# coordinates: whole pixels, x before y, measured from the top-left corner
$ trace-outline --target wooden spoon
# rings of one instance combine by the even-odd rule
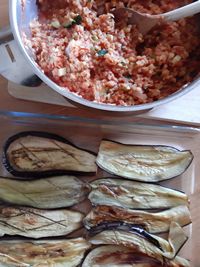
[[[182,18],[188,17],[196,14],[200,12],[200,0],[199,0],[195,2],[177,9],[173,10],[169,12],[158,15],[153,15],[141,13],[134,10],[130,8],[116,8],[112,13],[114,14],[116,23],[117,22],[121,22],[125,21],[129,24],[137,25],[138,28],[141,33],[145,34],[149,32],[152,28],[162,21],[166,22],[171,21],[176,21]]]

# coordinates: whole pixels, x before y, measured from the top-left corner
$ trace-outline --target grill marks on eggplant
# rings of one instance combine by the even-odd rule
[[[29,181],[19,181],[0,178],[0,199],[7,203],[21,205],[21,207],[0,207],[0,235],[20,235],[25,237],[36,238],[67,235],[80,227],[84,216],[80,212],[65,210],[45,210],[71,206],[84,200],[88,194],[91,202],[95,206],[84,220],[85,227],[89,230],[89,243],[82,238],[56,241],[44,241],[14,242],[10,251],[8,242],[0,242],[0,264],[18,266],[66,266],[73,267],[80,264],[87,249],[89,249],[91,244],[97,245],[106,244],[107,246],[99,247],[91,251],[83,262],[82,267],[112,265],[123,266],[168,267],[189,267],[188,261],[175,256],[187,239],[181,227],[191,222],[188,206],[188,198],[186,194],[154,184],[148,184],[120,179],[101,179],[91,182],[89,186],[73,176],[59,176],[48,178],[49,176],[74,173],[85,174],[96,173],[95,157],[92,153],[79,148],[70,143],[60,136],[43,132],[24,132],[9,138],[5,145],[3,161],[5,166],[13,175],[28,178]],[[160,146],[125,145],[111,141],[102,140],[96,162],[100,167],[108,172],[133,180],[149,182],[156,182],[172,178],[183,173],[192,162],[193,156],[190,151],[180,151],[172,147]],[[168,241],[152,233],[169,231]],[[154,213],[141,211],[141,209],[168,209],[172,209]],[[40,178],[44,176],[47,179],[35,180],[29,178]]]
[[[125,223],[134,226],[138,226],[143,228],[150,233],[158,233],[165,232],[169,231],[169,228],[172,221],[176,222],[181,226],[187,225],[191,223],[191,218],[189,210],[187,206],[179,206],[166,210],[159,212],[147,212],[138,210],[124,209],[119,207],[111,206],[100,205],[93,208],[90,212],[84,219],[84,224],[87,229],[91,230],[97,226],[104,227],[104,230],[110,224],[116,223],[117,224]]]
[[[157,182],[175,177],[183,173],[189,166],[193,160],[193,156],[191,151],[181,151],[175,148],[167,146],[134,145],[127,145],[118,143],[113,141],[103,140],[100,145],[99,152],[96,161],[99,167],[105,170],[110,173],[123,177],[128,179],[141,181],[146,182]]]
[[[97,179],[91,183],[92,190],[89,195],[89,199],[93,205],[101,205],[116,206],[124,208],[135,209],[164,209],[182,205],[188,206],[189,204],[187,195],[181,192],[157,185],[153,184],[148,184],[120,179],[103,178],[105,179]]]
[[[59,236],[66,235],[81,227],[82,225],[83,214],[79,212],[75,211],[71,211],[66,209],[52,210],[39,210],[31,208],[23,207],[6,207],[0,206],[0,236],[9,235],[18,235],[26,237],[35,238],[40,238],[54,236]]]
[[[41,266],[45,267],[52,266],[64,266],[73,267],[78,266],[81,262],[83,258],[86,251],[90,248],[90,244],[86,240],[82,238],[78,238],[74,239],[50,241],[48,240],[40,241],[0,241],[0,265],[7,267],[12,266],[28,267],[35,266]]]
[[[69,207],[74,205],[84,200],[87,196],[90,190],[89,186],[77,178],[73,176],[68,176],[64,176],[52,177],[44,179],[36,180],[23,181],[0,178],[0,200],[5,202],[11,204],[26,206],[43,209],[54,209],[64,207]]]
[[[82,267],[98,267],[111,266],[130,267],[135,266],[142,267],[140,266],[147,267],[160,267],[161,263],[155,259],[149,257],[144,254],[135,252],[131,249],[130,249],[123,246],[105,245],[107,246],[101,246],[94,249],[87,255],[82,265]],[[162,267],[188,267],[190,266],[188,261],[177,256],[174,260],[163,259],[164,263],[163,261]]]
[[[160,237],[150,234],[146,233],[143,229],[136,231],[132,231],[126,232],[118,229],[114,230],[106,230],[101,232],[90,239],[90,243],[97,245],[103,244],[114,245],[122,245],[135,251],[156,259],[162,263],[163,263],[163,257],[170,259],[174,258],[187,239],[181,227],[176,223],[172,221],[170,228],[168,239],[168,241]]]
[[[141,253],[156,260],[161,264],[164,264],[166,258],[170,260],[174,258],[187,239],[181,227],[182,226],[191,222],[190,214],[188,208],[189,203],[187,195],[181,192],[157,185],[117,179],[105,178],[96,180],[91,183],[92,190],[89,196],[90,201],[94,206],[97,205],[87,216],[84,220],[85,225],[91,235],[90,242],[95,245],[120,245],[132,250],[132,252]],[[162,238],[148,232],[155,233],[165,231],[169,231],[168,241]],[[175,207],[170,210],[167,210],[155,213],[142,211],[133,209],[165,209]],[[181,266],[182,263],[176,263],[170,261],[170,266]]]
[[[131,233],[140,235],[140,236],[145,238],[149,240],[148,241],[157,247],[161,250],[163,250],[158,241],[151,235],[142,228],[136,225],[133,225],[122,222],[114,222],[116,223],[111,222],[113,223],[101,224],[99,225],[90,229],[89,234],[91,235],[95,235],[105,230],[106,231],[110,230],[117,231],[122,231],[129,232]]]
[[[95,162],[96,156],[92,153],[84,150],[77,147],[70,143],[62,137],[56,135],[43,132],[23,132],[9,138],[6,143],[4,147],[4,157],[3,161],[6,168],[10,172],[15,176],[30,178],[36,178],[61,174],[77,173],[81,174],[85,173],[90,174],[96,173],[97,169]]]

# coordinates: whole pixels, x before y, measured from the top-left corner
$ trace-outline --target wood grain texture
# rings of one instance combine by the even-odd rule
[[[199,104],[200,100],[200,87],[196,87],[195,89],[176,100],[153,109],[140,115],[141,118],[156,120],[160,120],[161,119],[166,122],[167,121],[173,123],[179,123],[191,125],[200,126],[200,108]],[[8,88],[9,94],[18,99],[28,100],[32,100],[36,102],[40,102],[57,105],[64,107],[72,108],[76,109],[75,105],[73,105],[65,98],[47,86],[43,84],[39,87],[31,88],[33,87],[28,87],[17,85],[9,81]],[[187,103],[192,103],[192,105],[189,105],[186,110]]]
[[[0,28],[7,26],[9,23],[8,7],[8,0],[1,0],[0,3]]]

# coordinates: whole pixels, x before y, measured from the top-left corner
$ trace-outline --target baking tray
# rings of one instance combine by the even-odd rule
[[[5,140],[12,135],[22,131],[31,131],[36,130],[49,132],[61,135],[82,148],[97,152],[101,139],[104,138],[110,139],[124,143],[135,144],[143,144],[170,145],[182,150],[189,149],[194,153],[194,161],[184,174],[178,177],[161,183],[163,185],[183,191],[187,193],[191,200],[190,206],[193,223],[189,226],[185,227],[185,231],[188,233],[189,239],[179,254],[187,259],[191,260],[191,267],[200,267],[200,261],[198,255],[200,247],[200,218],[198,214],[200,213],[200,207],[197,201],[199,192],[200,178],[200,166],[199,162],[200,158],[200,130],[196,128],[176,126],[133,124],[124,123],[120,118],[120,122],[112,122],[104,120],[86,119],[75,117],[56,116],[35,114],[12,112],[0,112],[1,131],[0,144],[1,151]],[[0,168],[0,175],[7,177],[12,176],[4,169],[1,159]],[[99,170],[97,177],[108,176],[106,172]],[[86,176],[79,179],[87,180],[92,179]]]

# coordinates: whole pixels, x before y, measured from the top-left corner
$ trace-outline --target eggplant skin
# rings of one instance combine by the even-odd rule
[[[13,236],[17,235],[36,239],[39,238],[68,235],[70,233],[82,227],[83,214],[79,212],[65,209],[51,210],[44,210],[25,207],[9,206],[0,206],[0,236],[8,235]]]
[[[89,195],[89,199],[93,205],[99,205],[116,206],[124,208],[135,209],[165,209],[178,206],[183,205],[189,206],[189,202],[188,197],[186,194],[169,188],[154,184],[144,183],[129,180],[121,179],[105,178],[95,180],[90,183],[92,190]]]
[[[132,225],[141,227],[150,233],[157,234],[155,233],[160,233],[169,231],[170,225],[172,221],[176,222],[181,226],[187,225],[191,223],[191,219],[190,212],[187,206],[179,206],[166,210],[158,212],[153,212],[155,213],[137,210],[126,209],[114,206],[109,206],[101,205],[93,208],[90,212],[84,219],[84,224],[87,230],[91,230],[95,227],[99,227],[106,228],[106,226],[113,223],[118,224],[124,223]]]
[[[22,132],[12,136],[5,142],[3,150],[3,163],[8,172],[10,172],[13,176],[21,178],[37,178],[48,177],[56,175],[71,174],[75,174],[84,175],[82,174],[92,175],[97,172],[97,167],[95,162],[96,156],[93,152],[79,148],[64,138],[58,135],[45,132],[31,131],[29,132]]]
[[[79,265],[84,257],[85,252],[90,248],[90,244],[86,240],[82,238],[74,238],[76,239],[58,240],[54,240],[30,241],[17,240],[13,241],[0,241],[0,266],[5,267],[11,267],[9,266],[18,267],[39,267],[37,266],[46,267],[62,267],[75,267]]]
[[[142,267],[140,266],[147,267],[161,267],[161,266],[160,262],[155,259],[148,257],[144,254],[135,252],[131,249],[122,246],[108,245],[106,246],[101,246],[94,249],[87,255],[82,265],[82,267],[105,267],[110,266],[115,267],[119,266],[120,267]],[[182,258],[177,256],[172,260],[164,259],[164,261],[162,265],[162,267],[190,267],[190,265],[188,261]]]
[[[177,254],[187,240],[187,237],[184,232],[182,228],[176,223],[172,222],[170,226],[170,229],[168,237],[168,241],[156,235],[150,234],[141,228],[137,227],[138,228],[132,227],[129,231],[120,229],[106,230],[103,231],[90,238],[89,241],[94,245],[121,245],[133,250],[135,252],[143,253],[147,256],[151,257],[163,263],[163,258],[174,259]]]
[[[123,144],[112,141],[106,140],[102,140],[100,146],[96,162],[99,167],[112,174],[123,177],[128,179],[140,181],[145,182],[157,182],[170,179],[180,175],[185,172],[190,165],[193,159],[193,155],[191,151],[187,150],[181,151],[175,148],[169,146],[137,145],[131,145]]]
[[[42,209],[53,209],[65,207],[69,207],[79,203],[85,199],[90,191],[90,186],[80,180],[74,176],[69,176],[65,175],[65,176],[50,177],[45,179],[29,180],[24,181],[4,178],[0,178],[0,200],[5,203],[23,206],[27,206]]]

